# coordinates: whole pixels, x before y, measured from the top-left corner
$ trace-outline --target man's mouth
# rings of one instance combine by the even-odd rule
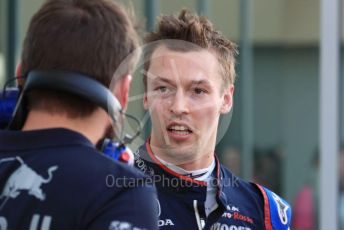
[[[167,131],[174,134],[183,135],[187,135],[192,133],[192,132],[191,128],[186,125],[178,124],[171,124],[167,127]]]

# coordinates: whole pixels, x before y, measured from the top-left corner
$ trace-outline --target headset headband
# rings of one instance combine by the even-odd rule
[[[20,129],[22,127],[27,115],[27,109],[24,104],[25,96],[28,91],[39,88],[63,91],[73,94],[92,102],[106,111],[112,119],[114,125],[119,126],[121,122],[119,122],[122,111],[123,112],[120,104],[116,97],[110,92],[110,90],[97,81],[86,75],[77,72],[57,70],[49,70],[45,71],[41,70],[34,70],[29,72],[25,80],[23,91],[22,91],[11,122],[9,127],[12,129]],[[117,127],[121,130],[115,130],[118,132],[122,132],[121,127]]]

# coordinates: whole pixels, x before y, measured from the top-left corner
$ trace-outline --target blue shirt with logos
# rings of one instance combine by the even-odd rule
[[[291,208],[287,202],[274,193],[263,187],[257,184],[247,182],[235,176],[216,159],[216,164],[213,174],[213,179],[210,185],[203,181],[199,181],[172,171],[157,159],[150,148],[149,139],[135,154],[135,166],[143,172],[151,177],[157,188],[158,196],[156,202],[158,213],[158,221],[159,229],[193,229],[198,230],[203,229],[220,230],[224,229],[237,230],[288,230],[291,218]],[[217,186],[216,200],[217,206],[207,215],[205,209],[205,204],[207,193],[207,186]]]
[[[155,204],[156,194],[154,186],[146,182],[147,177],[137,170],[107,157],[97,151],[89,140],[79,133],[61,128],[30,131],[0,131],[0,229],[25,229],[36,230],[61,229],[65,230],[72,229],[108,229],[112,230],[123,229],[157,229],[157,221]]]

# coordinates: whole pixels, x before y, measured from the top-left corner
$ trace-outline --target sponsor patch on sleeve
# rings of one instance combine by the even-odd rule
[[[269,203],[270,212],[271,224],[273,228],[274,229],[285,230],[289,229],[290,222],[291,218],[291,208],[289,204],[283,199],[277,195],[273,192],[265,188],[263,188],[267,196]]]

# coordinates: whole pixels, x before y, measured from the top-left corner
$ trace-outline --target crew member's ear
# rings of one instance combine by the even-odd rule
[[[231,84],[226,88],[224,90],[222,98],[223,97],[222,107],[221,105],[220,113],[223,114],[227,113],[231,111],[233,104],[233,100],[234,86],[235,85]]]
[[[17,84],[20,88],[21,87],[24,85],[24,81],[22,67],[22,63],[21,61],[17,64],[15,74],[15,77],[17,77]]]
[[[125,110],[127,106],[129,94],[130,84],[131,86],[132,76],[129,74],[128,74],[124,76],[119,80],[117,81],[115,86],[114,89],[114,94],[119,101],[123,109]]]

